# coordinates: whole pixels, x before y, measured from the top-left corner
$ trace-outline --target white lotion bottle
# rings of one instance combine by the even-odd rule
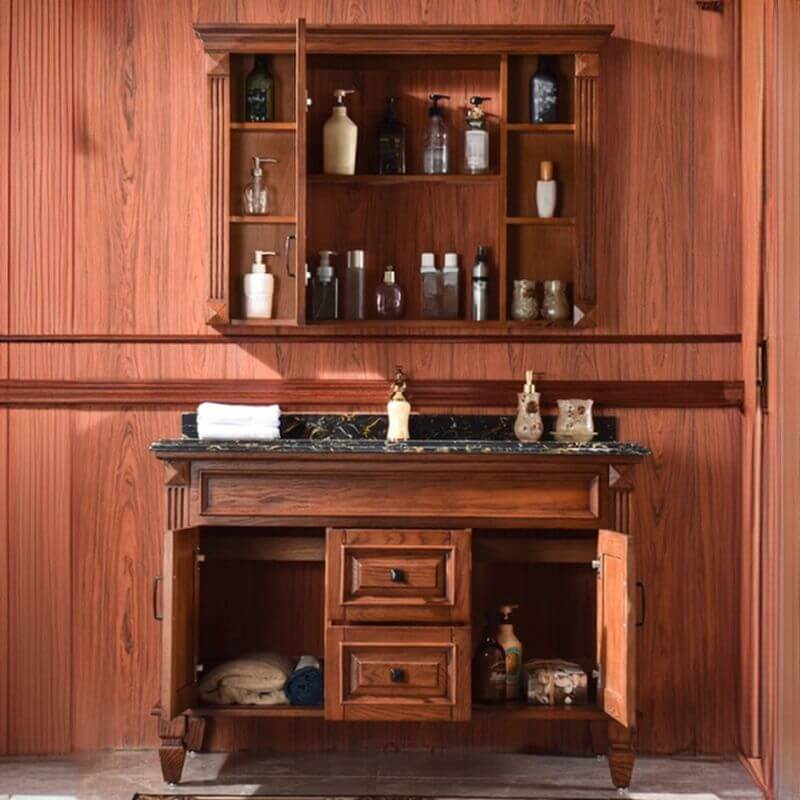
[[[262,260],[264,256],[272,256],[276,255],[275,251],[269,251],[255,250],[255,260],[251,267],[251,272],[244,276],[244,316],[248,319],[268,319],[272,317],[272,312],[275,281],[275,276],[267,272],[266,267]]]
[[[557,184],[554,178],[553,162],[549,161],[542,161],[540,164],[540,178],[537,182],[536,189],[536,201],[538,216],[541,218],[554,218],[557,199]]]
[[[354,90],[337,89],[334,93],[336,101],[331,114],[323,126],[323,173],[330,175],[355,175],[358,127],[347,114],[347,109],[344,103],[345,96],[354,92]]]

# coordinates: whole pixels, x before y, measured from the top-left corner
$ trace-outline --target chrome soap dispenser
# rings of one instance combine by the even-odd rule
[[[261,165],[267,163],[278,163],[277,159],[269,157],[253,156],[252,181],[247,184],[243,192],[243,206],[245,215],[267,215],[269,206],[268,199],[268,193],[263,171]]]

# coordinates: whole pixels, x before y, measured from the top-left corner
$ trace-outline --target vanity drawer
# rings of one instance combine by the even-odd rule
[[[421,628],[399,627],[329,626],[326,633],[325,717],[332,720],[428,720],[433,721],[466,720],[470,718],[471,702],[469,665],[470,661],[471,629],[467,627],[435,627]]]
[[[328,529],[326,542],[327,598],[328,620],[339,622],[470,622],[471,530],[422,530]]]

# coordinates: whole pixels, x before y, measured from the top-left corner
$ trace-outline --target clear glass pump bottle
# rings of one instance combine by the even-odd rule
[[[246,185],[243,194],[243,210],[246,215],[267,215],[269,207],[268,193],[263,170],[261,165],[267,163],[278,163],[277,159],[269,157],[253,156],[252,181]]]
[[[432,94],[428,97],[432,101],[428,113],[429,120],[424,139],[423,170],[424,174],[448,174],[448,134],[441,110],[438,105],[439,100],[450,99],[448,95]]]
[[[472,96],[466,112],[466,125],[464,145],[464,170],[466,174],[483,174],[489,172],[489,135],[486,129],[486,114],[482,107],[482,103],[492,98],[480,96]]]

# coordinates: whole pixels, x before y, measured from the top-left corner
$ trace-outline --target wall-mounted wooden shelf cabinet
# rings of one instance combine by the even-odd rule
[[[195,30],[206,48],[210,114],[210,192],[209,293],[206,322],[224,332],[263,333],[266,328],[290,337],[310,328],[323,336],[391,333],[400,336],[422,331],[496,338],[527,331],[565,330],[593,325],[597,300],[596,225],[598,182],[600,52],[612,29],[608,26],[405,26],[308,26],[300,19],[296,26],[198,25]],[[366,320],[312,323],[305,275],[316,267],[318,250],[336,250],[341,297],[346,250],[366,250]],[[460,319],[445,321],[422,318],[419,260],[424,251],[460,253]],[[334,88],[356,87],[348,102],[349,114],[360,128],[355,176],[322,175],[322,129],[333,101]],[[512,318],[512,284],[519,279],[567,281],[573,318],[567,323],[518,322]],[[388,94],[397,96],[406,132],[407,175],[376,175],[376,132]],[[272,268],[276,278],[273,320],[243,320],[242,283],[256,249],[277,251]],[[422,175],[422,142],[429,93],[450,94],[445,117],[449,128],[451,172],[445,175]],[[462,175],[464,111],[470,95],[488,96],[489,174]],[[247,122],[244,114],[245,82],[257,54],[268,54],[275,87],[274,121]],[[559,87],[559,122],[529,122],[530,80],[544,54],[553,56]],[[489,318],[484,324],[470,321],[470,268],[478,245],[487,246],[490,255]],[[393,323],[375,319],[374,294],[386,265],[392,264],[407,297],[404,319]],[[270,207],[268,216],[245,215],[241,198],[255,155],[279,159],[266,167]],[[554,161],[559,194],[556,218],[538,218],[535,193],[540,161]]]

